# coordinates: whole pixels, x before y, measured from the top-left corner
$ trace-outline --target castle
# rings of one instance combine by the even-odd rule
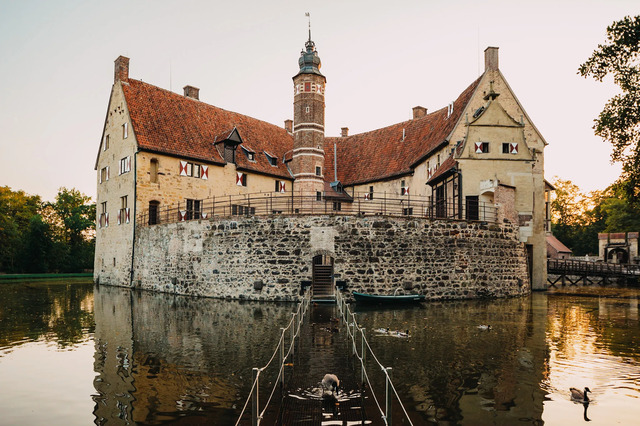
[[[450,104],[430,113],[425,107],[415,106],[410,120],[368,132],[352,135],[343,127],[341,137],[325,137],[324,121],[326,78],[321,72],[321,60],[310,34],[298,62],[299,68],[293,79],[293,120],[287,119],[281,127],[199,101],[199,89],[188,84],[181,95],[129,77],[129,59],[121,56],[116,59],[114,80],[95,168],[97,172],[97,227],[94,278],[98,283],[133,286],[137,226],[210,219],[216,212],[205,207],[209,200],[252,198],[251,194],[267,195],[272,203],[264,214],[302,213],[316,202],[324,213],[346,215],[361,211],[361,206],[381,200],[427,200],[418,206],[398,209],[398,215],[513,224],[528,262],[528,279],[533,290],[546,288],[546,234],[549,230],[548,185],[543,176],[545,142],[499,70],[497,46],[485,49],[485,72],[458,95]],[[231,201],[226,216],[256,215],[255,204]],[[290,203],[291,211],[273,207],[273,201]]]

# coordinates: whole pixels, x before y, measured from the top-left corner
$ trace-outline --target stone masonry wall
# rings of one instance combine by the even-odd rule
[[[371,293],[388,294],[398,287],[409,287],[431,299],[451,299],[516,296],[530,293],[525,248],[518,240],[518,231],[509,224],[503,225],[401,218],[342,216],[258,216],[245,218],[202,220],[138,228],[136,235],[136,254],[133,285],[148,290],[209,297],[261,300],[298,300],[302,281],[311,279],[313,255],[328,254],[335,258],[334,270],[335,280],[346,280],[349,290]]]

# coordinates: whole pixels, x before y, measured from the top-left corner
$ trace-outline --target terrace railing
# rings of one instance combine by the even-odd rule
[[[137,225],[144,226],[179,222],[217,217],[281,215],[316,215],[320,214],[341,215],[370,215],[480,221],[491,222],[497,221],[497,209],[495,205],[481,202],[470,205],[461,205],[457,202],[440,200],[434,201],[431,197],[407,196],[389,196],[385,194],[376,194],[373,199],[365,194],[356,193],[353,200],[330,198],[323,195],[313,196],[291,194],[283,195],[276,193],[256,193],[250,194],[223,196],[174,204],[146,209],[137,215]]]

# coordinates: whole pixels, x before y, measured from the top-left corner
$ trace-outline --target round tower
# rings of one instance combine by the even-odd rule
[[[294,89],[294,114],[293,135],[294,139],[291,169],[295,179],[295,192],[305,195],[314,195],[324,191],[324,179],[323,175],[325,154],[324,149],[324,115],[325,103],[324,99],[326,79],[320,72],[321,63],[309,31],[309,39],[305,44],[305,50],[301,52],[299,63],[299,72],[293,77]]]

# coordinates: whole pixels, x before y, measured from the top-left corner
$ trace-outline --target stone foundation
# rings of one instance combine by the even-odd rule
[[[349,291],[388,294],[398,287],[409,288],[432,299],[452,299],[518,296],[530,293],[525,246],[518,241],[518,230],[507,223],[501,225],[420,219],[344,216],[255,216],[230,219],[202,220],[138,228],[136,234],[136,257],[134,263],[133,286],[154,291],[221,298],[294,301],[298,300],[302,282],[311,280],[312,258],[320,253],[334,257],[334,279],[345,281]]]

